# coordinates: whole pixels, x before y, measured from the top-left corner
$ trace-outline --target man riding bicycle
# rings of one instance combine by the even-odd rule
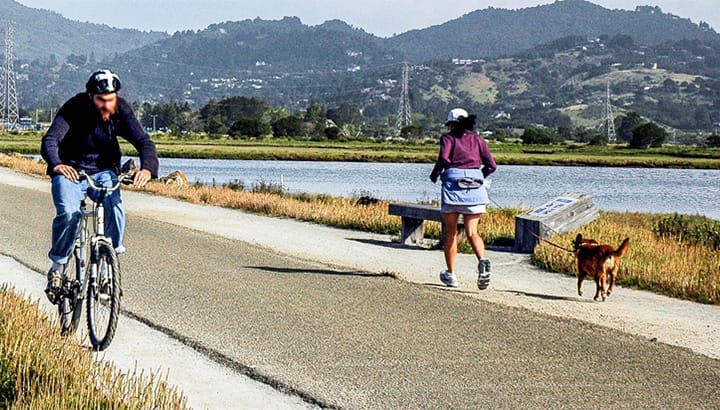
[[[53,263],[47,274],[48,282],[45,291],[51,302],[56,303],[55,296],[61,286],[64,268],[73,250],[80,213],[80,203],[87,191],[87,181],[80,181],[79,170],[84,171],[104,187],[116,184],[120,170],[121,152],[117,136],[121,136],[133,145],[139,154],[141,164],[133,179],[133,186],[142,187],[152,178],[157,177],[159,163],[155,145],[140,124],[128,102],[117,95],[121,87],[120,78],[109,70],[101,70],[92,74],[86,84],[86,92],[79,93],[67,101],[60,109],[51,126],[42,140],[41,153],[48,165],[46,173],[52,177],[51,189],[56,212],[52,225],[52,244],[48,255]],[[124,253],[123,239],[125,224],[125,212],[119,189],[105,198],[105,231],[112,241],[117,254]]]

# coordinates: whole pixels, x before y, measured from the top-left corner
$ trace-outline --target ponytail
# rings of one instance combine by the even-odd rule
[[[475,127],[476,119],[476,115],[470,115],[467,117],[460,117],[458,123],[459,121],[459,127],[463,130],[467,130],[472,131]]]

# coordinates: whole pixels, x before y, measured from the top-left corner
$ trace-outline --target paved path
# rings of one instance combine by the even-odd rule
[[[532,269],[523,255],[494,252],[490,255],[495,263],[491,290],[479,294],[472,283],[472,258],[460,258],[462,288],[450,291],[437,285],[436,273],[442,265],[441,252],[394,247],[385,236],[352,232],[209,207],[186,205],[168,199],[124,192],[129,213],[127,244],[130,250],[123,258],[125,297],[122,305],[127,311],[232,368],[323,405],[350,408],[582,408],[606,406],[629,407],[717,408],[720,403],[720,365],[717,340],[719,309],[620,289],[604,304],[574,297],[573,279]],[[51,208],[46,182],[0,170],[0,250],[39,272],[45,271]],[[627,311],[619,312],[618,305],[632,306],[631,312],[659,308],[660,313],[637,324]],[[678,337],[662,332],[662,327],[678,328],[677,334],[692,333],[689,338]],[[589,323],[595,321],[626,330],[640,336]],[[383,276],[378,272],[396,272],[406,281]],[[652,341],[653,337],[703,353]]]

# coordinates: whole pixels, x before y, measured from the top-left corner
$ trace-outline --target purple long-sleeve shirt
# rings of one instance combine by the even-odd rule
[[[440,150],[438,158],[430,176],[432,182],[436,181],[440,174],[445,170],[449,168],[470,169],[481,169],[485,178],[496,170],[497,166],[486,141],[472,131],[465,131],[462,135],[458,136],[447,134],[443,135],[440,140]]]
[[[121,152],[117,137],[121,136],[133,145],[139,153],[141,168],[149,170],[153,177],[157,177],[159,164],[156,147],[135,116],[130,104],[118,96],[117,110],[108,121],[104,120],[87,93],[79,93],[70,99],[62,106],[46,134],[42,139],[41,153],[48,166],[47,173],[52,176],[54,167],[60,164],[70,165],[79,170],[83,170],[91,174],[104,170],[112,170],[118,174],[120,168]]]

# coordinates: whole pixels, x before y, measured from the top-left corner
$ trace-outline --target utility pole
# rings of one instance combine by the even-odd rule
[[[18,109],[16,85],[16,77],[13,64],[14,54],[13,50],[14,46],[14,29],[12,25],[8,24],[5,33],[4,64],[0,69],[0,107],[0,129],[13,129],[17,127],[19,117]]]
[[[410,68],[407,62],[404,62],[403,65],[401,85],[401,94],[396,123],[396,135],[400,135],[401,129],[405,126],[409,125],[411,121],[411,115],[409,99],[409,74]]]
[[[156,117],[159,115],[154,114],[150,114],[151,118],[152,116],[153,124],[153,132],[156,132]]]

